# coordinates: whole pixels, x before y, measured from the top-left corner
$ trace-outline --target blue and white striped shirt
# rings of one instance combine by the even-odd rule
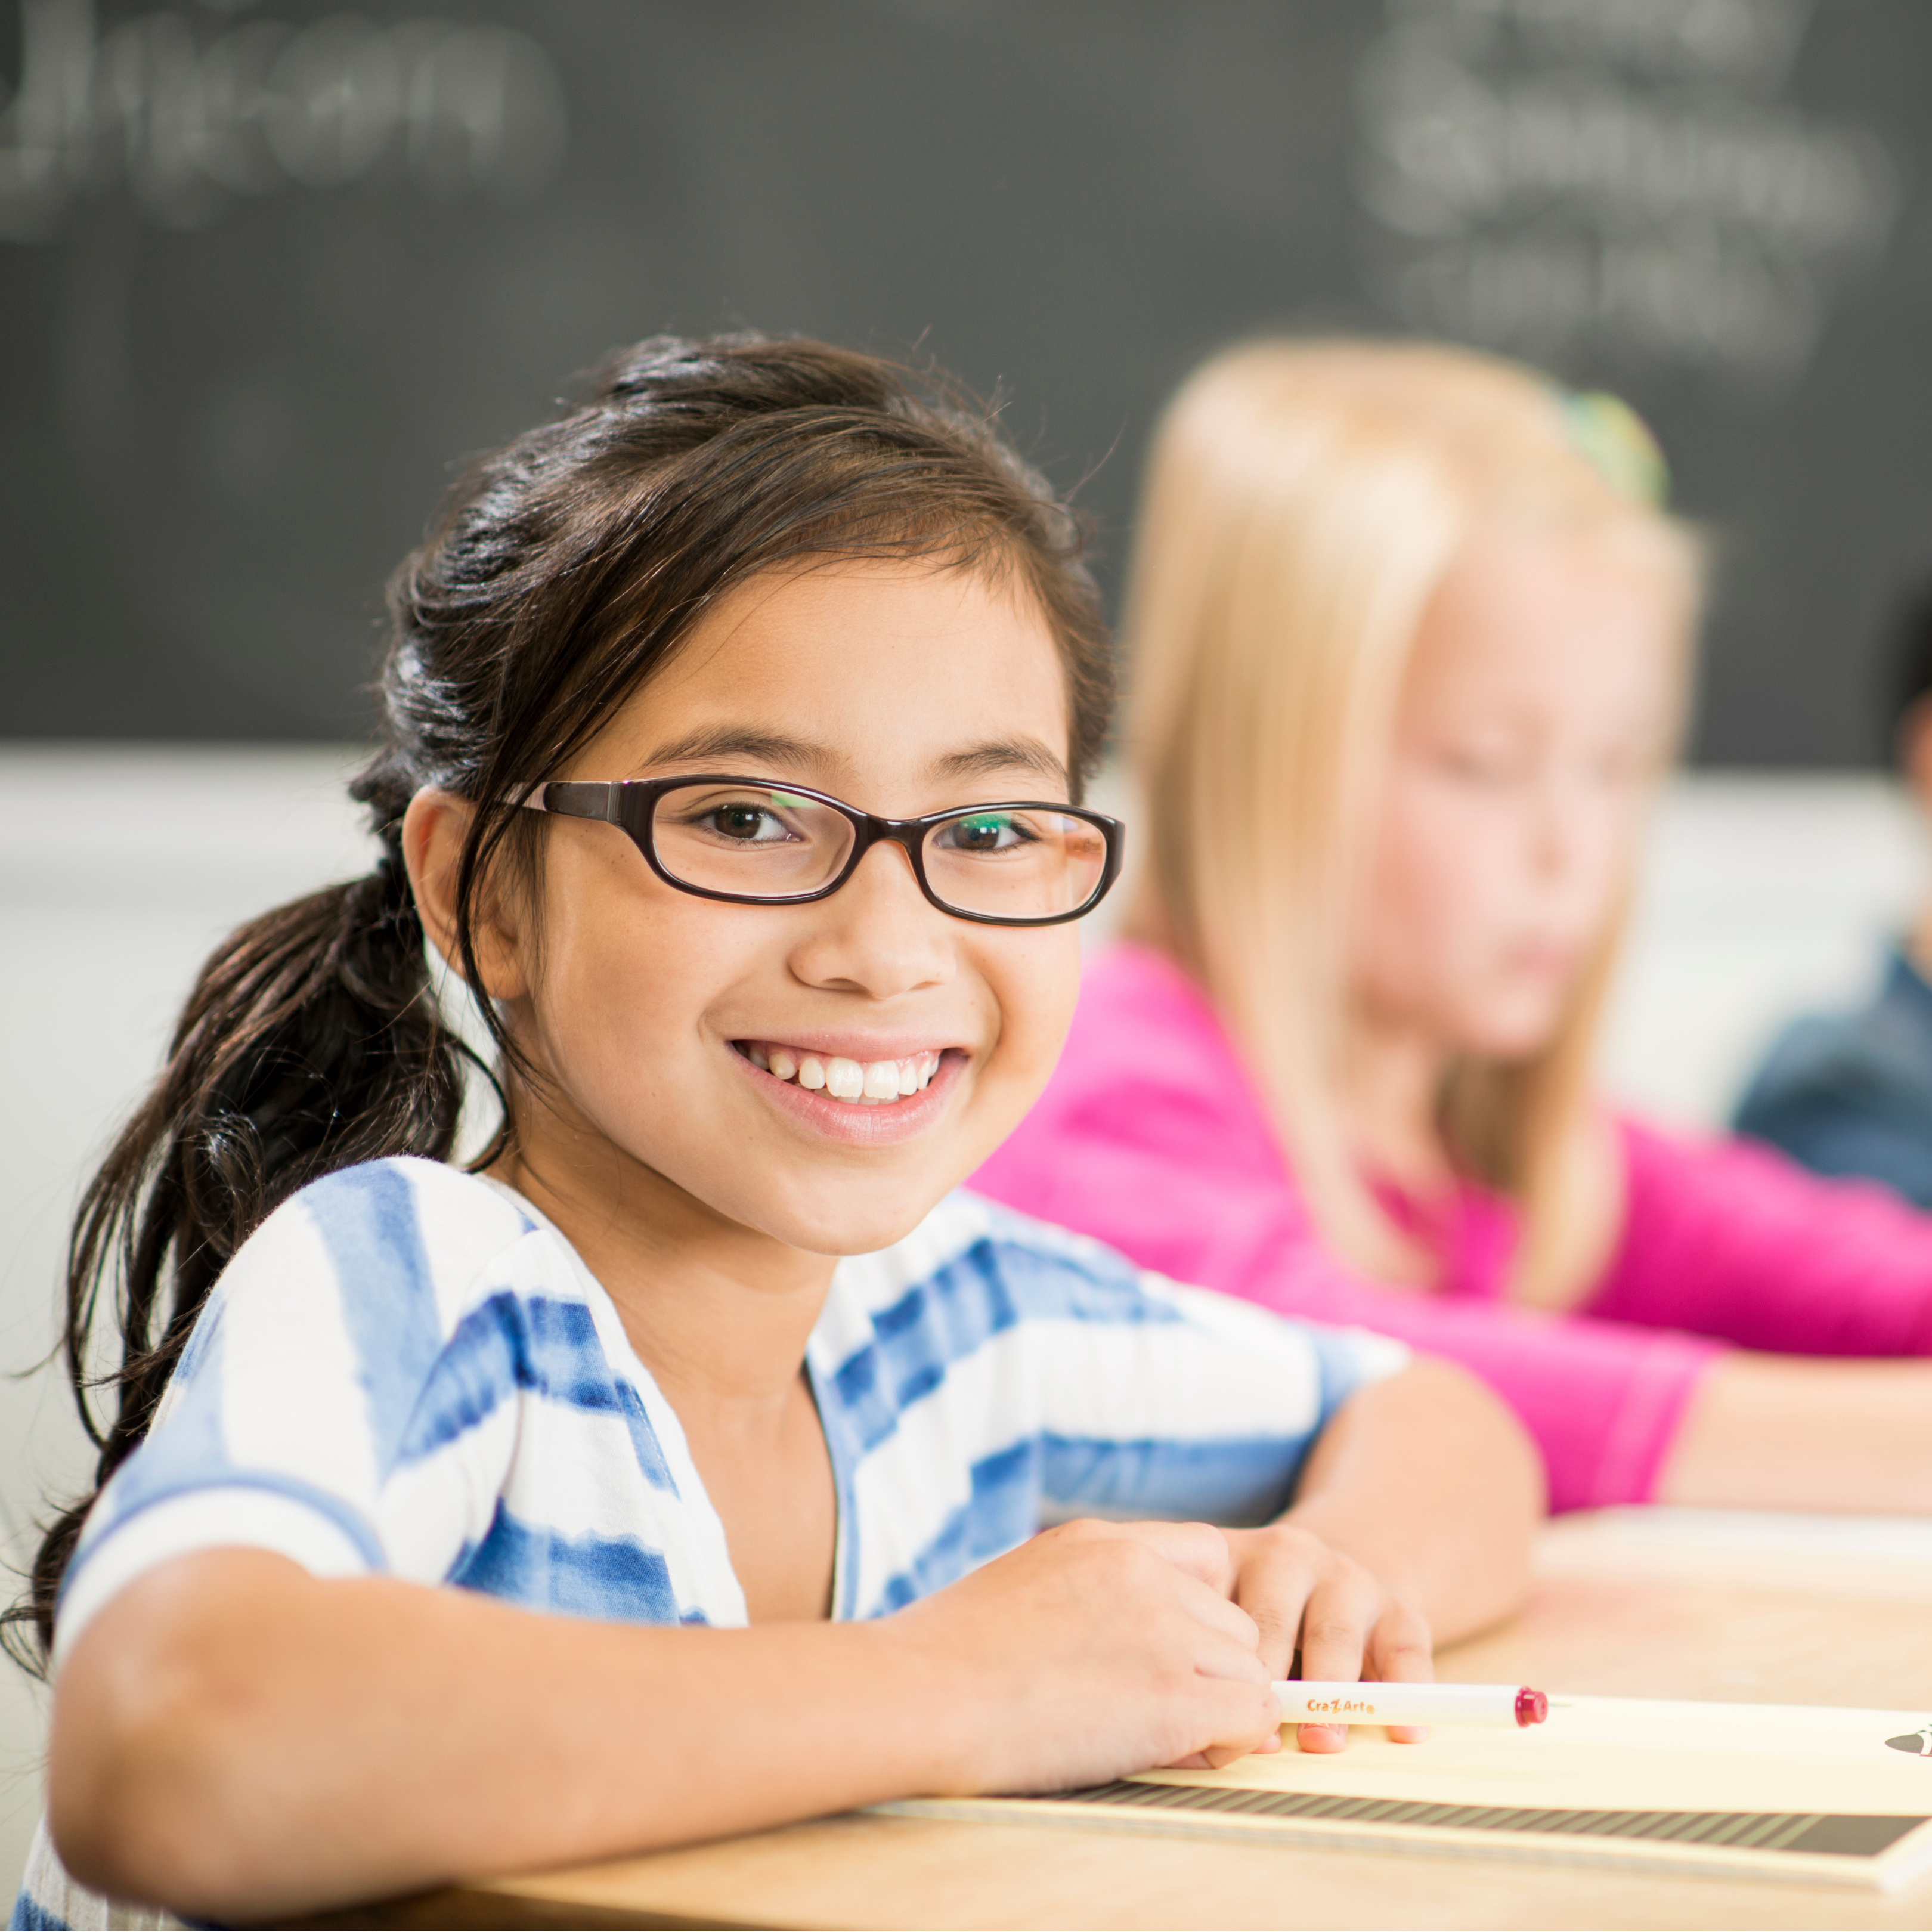
[[[240,1544],[279,1552],[321,1576],[374,1574],[472,1588],[533,1609],[636,1623],[742,1625],[746,1600],[677,1418],[631,1346],[615,1306],[562,1236],[521,1197],[493,1182],[426,1161],[394,1158],[338,1172],[304,1189],[267,1220],[224,1272],[145,1440],[96,1502],[68,1572],[57,1614],[56,1664],[100,1605],[152,1565],[194,1549]],[[1382,1338],[1300,1324],[1143,1273],[1096,1244],[956,1194],[893,1247],[838,1262],[806,1358],[837,1487],[833,1614],[844,1619],[890,1613],[1025,1540],[1046,1512],[1264,1522],[1286,1508],[1312,1441],[1352,1390],[1402,1365],[1404,1352]],[[42,1840],[16,1910],[72,1923],[101,1905],[68,1882]]]

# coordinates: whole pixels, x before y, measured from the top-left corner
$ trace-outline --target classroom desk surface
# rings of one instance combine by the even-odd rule
[[[1225,1844],[1051,1827],[850,1815],[735,1840],[548,1874],[476,1883],[319,1922],[342,1926],[1156,1927],[1932,1927],[1932,1880],[1888,1898],[1859,1890],[1628,1874],[1477,1859]],[[1522,1682],[1582,1694],[1932,1708],[1932,1562],[1907,1551],[1720,1550],[1692,1535],[1652,1540],[1619,1512],[1599,1522],[1570,1518],[1545,1534],[1534,1593],[1520,1618],[1440,1656],[1443,1678]]]

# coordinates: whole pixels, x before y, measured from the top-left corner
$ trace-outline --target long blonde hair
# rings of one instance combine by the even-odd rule
[[[1344,1257],[1378,1274],[1408,1272],[1416,1252],[1381,1208],[1348,1148],[1339,1095],[1338,1058],[1348,1032],[1347,946],[1403,679],[1424,610],[1474,532],[1498,523],[1616,535],[1683,578],[1688,635],[1699,568],[1694,540],[1656,506],[1655,451],[1636,422],[1606,399],[1573,398],[1528,369],[1438,344],[1260,340],[1213,358],[1181,388],[1158,429],[1146,484],[1125,625],[1133,692],[1127,730],[1153,848],[1130,929],[1168,950],[1209,993],[1249,1063],[1318,1227]],[[1525,1216],[1516,1288],[1532,1300],[1574,1263],[1578,1190],[1588,1168],[1592,1049],[1622,923],[1605,934],[1550,1044],[1523,1063],[1459,1066],[1442,1096],[1442,1130],[1460,1165],[1516,1197]]]

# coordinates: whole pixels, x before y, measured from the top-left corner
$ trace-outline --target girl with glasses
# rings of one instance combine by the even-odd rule
[[[1127,729],[1150,824],[1127,943],[1097,966],[1047,1095],[975,1183],[1000,1199],[1102,1236],[1144,1264],[1280,1310],[1368,1325],[1472,1366],[1509,1400],[1541,1448],[1554,1508],[1639,1502],[1932,1512],[1932,1220],[1874,1186],[1822,1182],[1761,1147],[1670,1134],[1603,1104],[1592,1062],[1646,814],[1682,724],[1701,586],[1698,544],[1661,508],[1662,460],[1640,422],[1611,398],[1565,394],[1533,372],[1446,346],[1272,341],[1228,351],[1185,385],[1156,438],[1126,623],[1136,697]]]
[[[111,1897],[242,1922],[754,1828],[910,1792],[1041,1790],[1278,1746],[1275,1677],[1426,1675],[1430,1643],[1500,1615],[1518,1593],[1538,1486],[1515,1425],[1475,1383],[1376,1337],[1298,1324],[1148,1276],[1097,1246],[953,1194],[1040,1092],[1074,1003],[1078,917],[1118,869],[1119,827],[1078,802],[1106,728],[1108,647],[1070,517],[984,422],[865,356],[748,338],[647,343],[614,359],[578,406],[479,464],[392,584],[383,747],[356,783],[382,844],[370,876],[268,914],[218,950],[191,997],[165,1072],[84,1199],[70,1278],[69,1358],[80,1394],[109,1305],[123,1330],[96,1494],[56,1522],[34,1573],[31,1624],[56,1669],[49,1812],[20,1907],[26,1922],[106,1923]],[[476,994],[501,1115],[478,1160],[453,1160],[474,1082],[437,1002],[443,968]]]

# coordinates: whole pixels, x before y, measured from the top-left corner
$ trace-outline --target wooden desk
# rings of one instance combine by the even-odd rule
[[[328,1923],[425,1926],[1031,1927],[1932,1927],[1932,1882],[1888,1900],[1856,1891],[1643,1876],[1478,1860],[1208,1844],[1070,1829],[852,1815],[700,1847],[545,1875],[464,1886]],[[1444,1678],[1526,1682],[1585,1694],[1932,1708],[1932,1566],[1856,1559],[1715,1562],[1704,1552],[1653,1549],[1573,1519],[1546,1535],[1534,1593],[1521,1618],[1439,1658]]]

